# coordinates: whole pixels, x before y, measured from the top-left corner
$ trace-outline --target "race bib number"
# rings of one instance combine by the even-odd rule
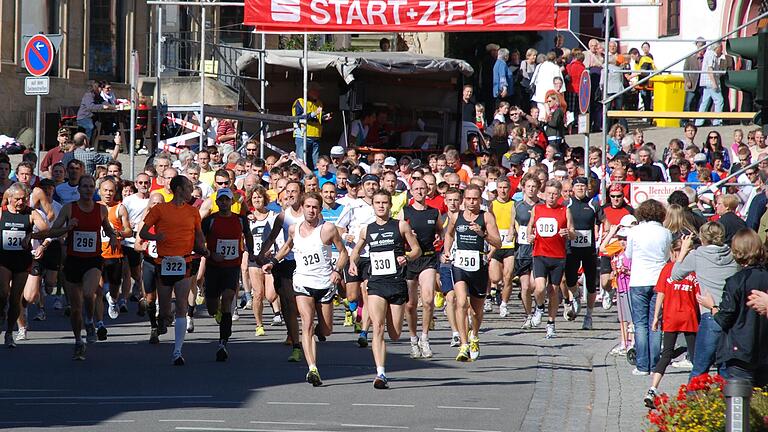
[[[149,241],[147,244],[147,253],[150,257],[154,258],[158,258],[157,247],[157,242],[155,241]]]
[[[100,235],[102,243],[107,243],[111,240],[110,239],[106,234],[106,233],[103,228],[102,228],[100,232]]]
[[[387,251],[383,252],[370,252],[371,274],[378,276],[391,275],[397,273],[397,264],[394,251]]]
[[[500,236],[501,238],[502,248],[507,247],[507,248],[515,246],[514,245],[514,237],[510,235],[509,230],[499,230]]]
[[[570,241],[571,247],[579,248],[592,247],[592,234],[591,230],[575,230],[576,237]]]
[[[536,229],[538,236],[545,238],[553,237],[557,235],[559,231],[559,227],[558,223],[556,219],[544,217],[540,218],[536,221]]]
[[[518,244],[530,244],[528,238],[527,227],[523,226],[518,229],[517,234],[517,240]]]
[[[255,252],[257,255],[261,252],[262,246],[261,237],[257,242],[255,237],[254,236],[254,248]]]
[[[216,245],[216,254],[222,256],[226,260],[233,260],[239,258],[239,240],[232,240],[218,239]]]
[[[479,251],[473,250],[456,250],[454,258],[454,265],[459,268],[466,271],[473,272],[480,270],[480,255]]]
[[[96,252],[96,245],[97,233],[93,232],[73,231],[73,251],[80,253],[91,253]]]
[[[336,268],[336,266],[340,253],[337,251],[332,251],[331,258],[331,264],[332,268]]]
[[[304,266],[314,266],[320,263],[321,262],[321,258],[320,253],[315,252],[315,253],[304,254],[301,256],[302,260]]]
[[[161,276],[184,276],[186,273],[186,262],[183,257],[179,256],[171,256],[167,257],[164,257],[161,262]]]
[[[8,251],[15,251],[22,250],[22,244],[23,240],[26,235],[26,231],[6,230],[2,230],[2,240],[3,250]]]

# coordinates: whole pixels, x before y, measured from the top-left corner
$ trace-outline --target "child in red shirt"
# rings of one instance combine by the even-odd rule
[[[673,242],[671,247],[670,260],[662,270],[655,288],[657,295],[652,330],[657,331],[660,326],[663,333],[663,350],[651,376],[652,382],[644,400],[647,407],[651,409],[655,408],[654,400],[657,395],[657,388],[671,360],[684,352],[685,348],[675,349],[675,343],[679,334],[684,335],[688,349],[689,358],[693,362],[696,334],[700,321],[699,309],[696,297],[701,289],[694,273],[690,274],[682,280],[672,280],[671,275],[672,268],[681,249],[682,239],[678,239]]]

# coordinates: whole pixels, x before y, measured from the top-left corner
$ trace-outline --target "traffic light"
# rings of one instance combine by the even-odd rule
[[[727,71],[725,82],[727,87],[751,93],[758,112],[754,119],[754,124],[764,125],[764,119],[768,121],[768,113],[763,114],[763,110],[768,102],[768,28],[763,28],[757,35],[750,37],[728,39],[726,43],[727,52],[731,55],[737,55],[752,62],[751,70]]]

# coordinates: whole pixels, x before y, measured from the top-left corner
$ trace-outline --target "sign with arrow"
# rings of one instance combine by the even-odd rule
[[[24,50],[24,63],[29,73],[36,77],[40,77],[46,75],[52,68],[55,51],[52,43],[48,37],[42,34],[34,36],[27,41]]]

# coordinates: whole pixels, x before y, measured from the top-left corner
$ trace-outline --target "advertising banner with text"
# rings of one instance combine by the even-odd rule
[[[256,32],[317,33],[348,32],[353,33],[378,32],[449,32],[472,31],[476,32],[501,31],[536,31],[553,30],[562,19],[555,14],[555,0],[245,0],[244,24],[256,26]]]

